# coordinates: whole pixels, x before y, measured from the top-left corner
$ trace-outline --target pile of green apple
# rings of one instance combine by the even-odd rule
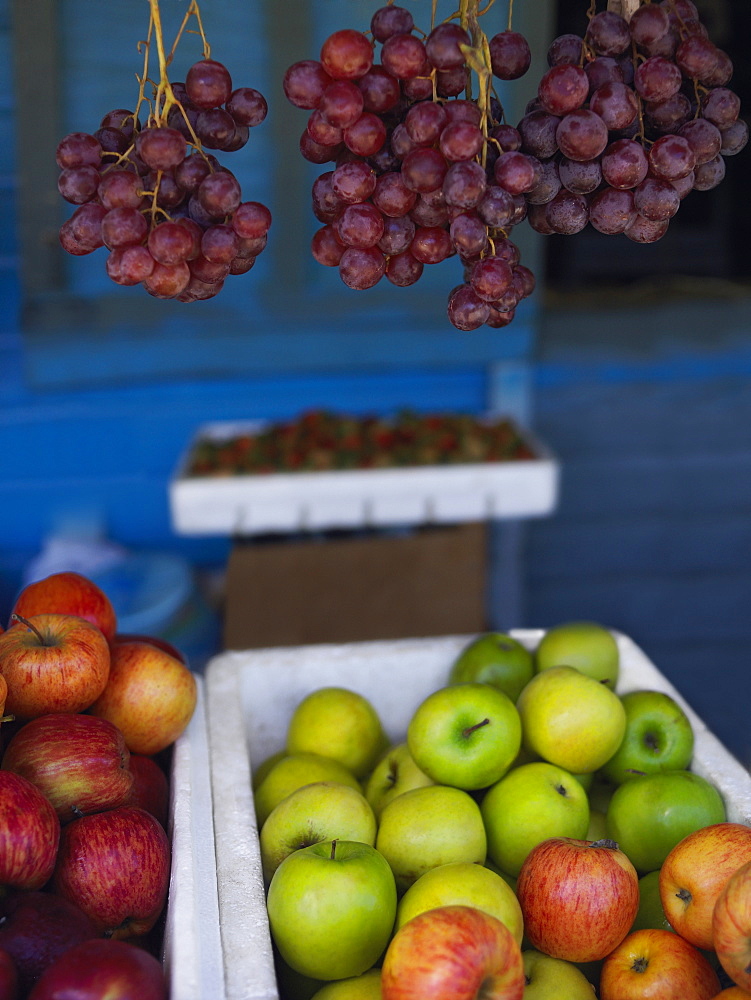
[[[288,722],[285,747],[256,768],[253,784],[268,915],[282,1000],[550,1000],[565,996],[566,1000],[711,1000],[721,994],[728,1000],[751,996],[751,827],[729,821],[719,789],[691,769],[695,737],[689,717],[671,695],[651,689],[618,694],[619,647],[611,631],[594,622],[568,622],[546,631],[532,652],[506,633],[486,633],[471,640],[446,670],[446,683],[414,707],[403,741],[390,744],[374,704],[353,689],[321,687],[299,701]]]
[[[6,631],[0,626],[0,984],[0,1000],[167,1000],[168,987],[158,956],[170,877],[171,847],[167,831],[170,789],[166,769],[170,748],[192,717],[197,701],[196,680],[178,649],[155,637],[119,634],[112,601],[93,581],[75,572],[60,572],[25,586],[17,596]]]

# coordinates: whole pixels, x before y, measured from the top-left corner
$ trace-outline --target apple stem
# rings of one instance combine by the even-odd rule
[[[330,860],[335,860],[336,847],[337,843],[337,839],[333,839],[331,843]]]
[[[0,724],[8,722],[13,722],[15,719],[15,715],[11,714],[0,717]]]
[[[590,848],[602,848],[614,850],[619,850],[619,846],[618,843],[610,839],[600,839],[589,844]]]
[[[41,633],[32,622],[14,612],[10,617],[12,621],[19,622],[29,628],[37,637],[42,645],[48,645]]]
[[[471,735],[475,731],[490,723],[490,718],[486,718],[478,723],[463,730],[462,736],[466,738]]]

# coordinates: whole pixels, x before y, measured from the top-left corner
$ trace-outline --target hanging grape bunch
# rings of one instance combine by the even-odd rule
[[[464,266],[465,280],[448,294],[448,318],[460,330],[505,326],[512,321],[518,302],[533,292],[535,280],[508,234],[525,217],[528,205],[518,186],[518,168],[503,158],[507,153],[516,155],[522,140],[517,130],[502,122],[502,109],[491,93],[491,74],[508,81],[523,76],[532,58],[525,38],[509,27],[488,40],[478,25],[478,0],[462,0],[459,13],[420,37],[409,10],[394,4],[379,8],[372,17],[369,35],[352,29],[337,30],[324,41],[318,60],[301,60],[287,69],[283,91],[292,105],[310,112],[299,146],[304,159],[317,164],[332,164],[312,184],[313,212],[322,225],[313,236],[312,255],[322,265],[338,268],[342,281],[351,289],[369,289],[384,277],[397,287],[413,285],[426,267],[457,255]],[[533,166],[533,158],[524,156],[523,170]],[[477,81],[477,97],[472,97],[472,79]],[[535,184],[543,170],[535,165]]]
[[[517,126],[522,138],[521,151],[543,169],[544,183],[526,193],[529,225],[541,234],[575,234],[588,225],[608,235],[622,234],[638,243],[652,243],[664,236],[683,199],[695,191],[707,191],[717,186],[725,177],[725,158],[741,151],[748,141],[748,125],[739,117],[740,99],[728,86],[734,70],[730,58],[711,41],[692,0],[663,0],[640,4],[637,0],[624,0],[628,19],[612,9],[595,12],[593,3],[584,35],[566,34],[554,39],[547,53],[548,70],[539,82],[538,94]]]
[[[222,289],[226,277],[248,272],[265,246],[272,215],[262,203],[243,200],[238,180],[209,150],[231,153],[246,145],[250,129],[264,120],[268,109],[263,94],[250,87],[234,88],[227,67],[211,58],[196,0],[191,2],[170,55],[165,54],[158,0],[150,0],[151,16],[136,111],[117,109],[107,113],[94,133],[75,132],[62,138],[55,156],[60,169],[58,188],[64,199],[78,207],[60,229],[60,244],[69,254],[84,255],[103,247],[107,249],[106,270],[110,279],[120,285],[142,285],[153,297],[189,302],[212,298]],[[203,43],[203,58],[189,68],[184,82],[170,83],[166,71],[190,18],[195,16]],[[148,61],[152,38],[157,43],[160,77],[157,84],[149,79]],[[145,97],[147,85],[154,87],[151,101]]]

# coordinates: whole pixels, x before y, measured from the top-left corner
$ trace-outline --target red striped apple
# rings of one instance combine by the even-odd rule
[[[82,712],[102,693],[107,682],[110,666],[109,644],[98,627],[77,616],[62,614],[38,614],[29,619],[18,619],[0,638],[0,673],[4,676],[8,689],[5,710],[20,719],[28,720],[47,713]]]
[[[159,961],[145,950],[133,944],[117,940],[93,940],[77,945],[66,952],[46,971],[30,994],[29,1000],[62,1000],[73,997],[78,1000],[167,1000],[168,991],[164,971]]]
[[[133,776],[133,783],[129,797],[126,804],[142,808],[154,815],[166,830],[168,821],[169,809],[169,781],[163,769],[153,758],[138,754],[130,754],[130,770]]]
[[[132,753],[154,755],[174,742],[187,726],[195,709],[197,698],[197,687],[194,675],[184,663],[150,643],[136,641],[113,644],[109,676],[103,691],[89,707],[90,714],[109,720],[123,732],[127,746]]]
[[[747,862],[730,876],[716,902],[713,915],[713,947],[722,966],[735,983],[744,990],[751,992],[751,862]]]
[[[0,770],[0,896],[8,888],[31,890],[40,889],[49,879],[54,869],[60,835],[60,824],[53,806],[37,788],[25,778],[8,771]]]
[[[139,808],[123,806],[74,820],[63,828],[52,883],[53,890],[78,905],[92,920],[99,931],[109,937],[124,938],[145,934],[154,926],[162,911],[167,895],[170,867],[170,848],[166,833],[154,816]]]
[[[18,596],[11,612],[27,618],[41,614],[61,614],[78,616],[97,626],[109,641],[116,633],[116,614],[109,598],[99,586],[83,575],[75,572],[66,571],[52,574],[40,580],[27,584]]]
[[[720,990],[720,982],[708,959],[697,949],[679,935],[663,929],[643,929],[629,934],[603,961],[600,978],[600,1000],[644,1000],[645,996],[663,1000],[712,1000]]]
[[[713,950],[713,913],[716,902],[731,875],[744,864],[751,861],[751,827],[739,823],[725,822],[703,827],[688,835],[672,849],[661,866],[659,880],[661,901],[667,918],[674,930],[696,947],[706,950]]]
[[[638,875],[629,860],[613,841],[590,841],[556,837],[544,841],[532,849],[523,864],[517,882],[516,891],[523,913],[525,934],[532,947],[553,957],[577,963],[599,961],[611,952],[627,935],[638,912],[639,900]]]
[[[403,925],[394,935],[386,951],[382,965],[381,986],[383,1000],[424,1000],[428,997],[449,997],[453,1000],[522,1000],[525,987],[525,978],[521,949],[509,929],[494,916],[476,908],[463,905],[450,905],[425,911]]]

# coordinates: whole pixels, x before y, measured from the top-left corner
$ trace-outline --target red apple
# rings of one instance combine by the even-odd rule
[[[113,645],[124,642],[145,642],[155,646],[163,650],[187,665],[186,657],[178,648],[168,641],[160,637],[151,636],[143,634],[131,634],[117,633],[112,641]]]
[[[157,818],[163,827],[167,828],[169,809],[169,781],[163,769],[153,758],[138,754],[130,754],[130,768],[134,781],[127,804],[145,809]]]
[[[747,862],[735,871],[727,881],[715,904],[712,923],[713,935],[713,947],[722,966],[734,982],[744,990],[751,992],[751,862]]]
[[[41,614],[63,614],[81,617],[97,626],[109,641],[116,633],[116,614],[110,600],[98,585],[79,573],[67,571],[53,574],[25,586],[17,597],[12,612],[27,618]]]
[[[7,951],[0,948],[0,1000],[18,1000],[20,995],[19,990],[18,974],[14,961]]]
[[[118,940],[95,940],[82,943],[68,950],[46,971],[29,996],[29,1000],[114,1000],[167,1000],[167,982],[161,965],[155,957],[136,945]]]
[[[381,986],[383,1000],[424,1000],[429,997],[445,997],[454,1000],[522,1000],[525,987],[525,978],[521,951],[512,933],[495,916],[475,908],[462,905],[450,905],[425,911],[406,923],[396,932],[387,948],[382,965]]]
[[[135,780],[129,766],[130,754],[121,731],[107,720],[83,714],[60,713],[40,716],[26,723],[12,738],[6,748],[2,760],[3,769],[22,775],[38,787],[53,804],[62,824],[76,817],[125,804],[129,799]]]
[[[167,896],[170,868],[170,847],[164,828],[150,813],[138,808],[123,806],[77,819],[63,827],[52,884],[53,890],[78,905],[92,920],[101,933],[117,938],[126,938],[144,934],[154,926],[162,911]]]
[[[751,827],[739,823],[725,822],[703,827],[688,835],[671,850],[661,866],[659,882],[661,901],[668,921],[679,934],[699,949],[709,950],[713,948],[712,916],[715,904],[727,881],[735,870],[751,860]]]
[[[19,775],[0,770],[0,895],[4,887],[32,890],[41,888],[50,878],[54,869],[60,834],[60,824],[53,806],[33,784]]]
[[[0,636],[0,670],[7,683],[6,711],[21,719],[30,719],[49,713],[84,711],[104,690],[109,674],[110,655],[109,646],[101,631],[94,625],[77,616],[60,614],[45,614],[18,621]]]
[[[69,948],[79,943],[99,936],[91,920],[76,906],[68,900],[47,891],[16,891],[0,900],[0,947],[14,959],[21,990],[24,996],[56,958]]]
[[[734,985],[723,990],[719,994],[711,1000],[751,1000],[751,994],[737,986]]]
[[[527,855],[518,877],[516,891],[523,912],[525,934],[533,947],[553,957],[579,963],[601,960],[621,942],[631,928],[639,907],[638,875],[631,862],[612,840],[590,841],[556,837],[541,842]]]
[[[706,957],[697,949],[679,935],[663,929],[641,929],[630,934],[604,959],[600,976],[600,1000],[643,1000],[648,997],[663,1000],[712,1000],[721,989],[719,979]]]
[[[113,645],[109,678],[103,691],[89,708],[91,714],[108,719],[121,729],[131,752],[146,755],[156,754],[174,742],[186,727],[194,712],[197,698],[197,687],[195,677],[185,664],[162,650],[146,642],[124,642]]]

